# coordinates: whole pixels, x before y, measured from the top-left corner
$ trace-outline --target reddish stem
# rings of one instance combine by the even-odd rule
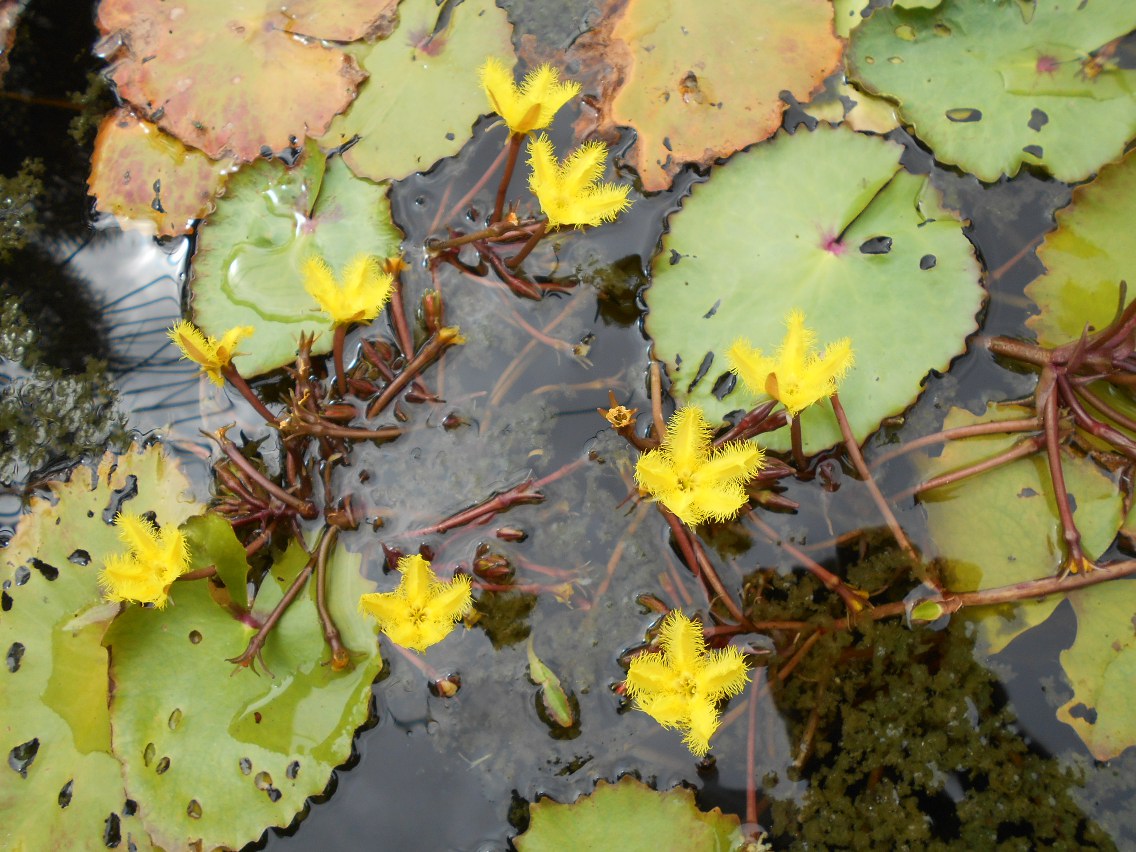
[[[221,368],[222,374],[242,395],[265,420],[269,425],[276,426],[278,422],[277,418],[260,399],[232,365],[228,364]]]
[[[526,134],[511,133],[508,142],[506,166],[496,195],[493,212],[489,223],[495,223],[501,220],[509,185],[514,171],[521,145]]]

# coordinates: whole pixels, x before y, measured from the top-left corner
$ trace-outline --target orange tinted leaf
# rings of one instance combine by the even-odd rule
[[[352,59],[340,51],[302,40],[284,31],[288,20],[257,0],[200,0],[192,4],[165,3],[160,0],[103,0],[96,20],[103,34],[118,36],[120,44],[111,56],[110,74],[121,96],[138,107],[165,130],[216,159],[228,154],[247,162],[259,157],[263,147],[276,152],[302,143],[307,135],[317,136],[325,132],[333,116],[348,107],[364,75]]]
[[[121,108],[105,118],[96,139],[88,185],[100,212],[113,214],[125,226],[155,227],[160,237],[190,233],[192,220],[201,218],[213,209],[213,202],[233,162],[212,160],[201,153],[186,147],[151,123],[138,118],[131,110]]]
[[[764,0],[749,3],[715,0],[631,0],[613,30],[612,57],[622,42],[631,53],[624,80],[608,106],[602,105],[604,130],[626,125],[635,128],[639,138],[630,156],[648,192],[668,188],[674,175],[685,163],[708,165],[776,132],[786,105],[779,96],[785,89],[803,102],[838,65],[843,45],[833,32],[833,6],[828,0]]]
[[[325,0],[288,0],[280,5],[281,13],[289,20],[284,28],[291,32],[328,40],[345,42],[363,39],[371,41],[389,36],[397,21],[397,9],[399,0],[336,0],[330,3]]]

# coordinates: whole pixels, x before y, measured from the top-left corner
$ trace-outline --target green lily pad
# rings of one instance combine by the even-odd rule
[[[375,180],[401,179],[417,171],[426,171],[440,159],[456,154],[470,137],[472,124],[490,110],[476,70],[491,56],[502,58],[507,65],[513,62],[512,30],[505,13],[493,0],[467,0],[459,5],[449,5],[440,12],[434,0],[403,0],[399,8],[399,26],[388,38],[356,53],[370,77],[352,108],[335,120],[321,142],[336,147],[358,136],[360,140],[342,155],[355,174]]]
[[[993,588],[1055,575],[1065,563],[1066,555],[1048,466],[1043,452],[928,493],[922,497],[937,554],[946,560],[945,580],[948,590],[959,592]],[[1109,547],[1120,525],[1122,505],[1119,489],[1093,462],[1081,456],[1063,450],[1062,459],[1067,488],[1075,504],[1074,515],[1087,557],[1096,558]],[[1047,620],[1064,596],[1057,596],[986,608],[979,626],[991,653],[1000,651],[1021,633]],[[948,442],[941,455],[921,462],[919,471],[927,479],[985,460],[1012,447],[1019,436],[989,435]],[[998,406],[979,418],[961,409],[951,409],[943,425],[945,429],[998,419],[1018,419],[1032,415],[1031,410],[1015,406]]]
[[[191,233],[193,222],[212,210],[214,198],[222,188],[225,174],[233,167],[232,161],[216,161],[193,149],[189,149],[151,123],[138,118],[128,109],[120,108],[104,119],[95,142],[88,187],[99,211],[114,214],[122,226],[151,227],[160,237]]]
[[[719,0],[630,0],[616,23],[612,39],[628,54],[623,82],[604,113],[603,127],[633,126],[638,138],[629,156],[647,191],[667,189],[678,170],[688,163],[708,164],[772,135],[780,127],[786,104],[779,95],[786,90],[803,102],[838,65],[844,47],[833,31],[833,8],[829,0],[765,0],[761,5],[760,38],[737,38],[738,33],[753,31],[755,11],[751,4]]]
[[[770,354],[784,338],[786,317],[793,308],[802,309],[819,345],[850,336],[856,363],[839,388],[857,441],[865,440],[883,418],[900,412],[919,395],[922,380],[931,369],[945,370],[976,326],[975,316],[983,301],[978,265],[959,220],[941,206],[937,192],[925,179],[901,170],[899,145],[844,129],[821,125],[813,133],[782,134],[715,169],[670,220],[662,251],[653,262],[653,282],[646,294],[646,329],[654,344],[653,355],[666,365],[679,403],[702,405],[712,423],[731,411],[753,407],[740,382],[731,390],[724,352],[740,336]],[[820,403],[801,413],[805,450],[813,454],[840,441],[839,429],[828,403]],[[764,437],[762,443],[778,451],[789,447],[787,429]]]
[[[245,548],[237,538],[229,521],[217,514],[207,513],[190,518],[182,528],[189,546],[191,557],[190,572],[212,566],[216,568],[218,577],[226,588],[233,603],[242,608],[248,608],[248,591],[247,586],[249,567]]]
[[[300,40],[285,30],[289,20],[262,0],[196,0],[192,3],[168,3],[163,0],[101,0],[96,19],[102,34],[118,39],[109,73],[119,94],[176,137],[216,159],[228,154],[246,162],[260,157],[263,148],[278,152],[325,132],[333,116],[347,107],[364,77],[352,58],[313,39]],[[312,31],[305,34],[318,37],[323,34]]]
[[[269,826],[287,826],[308,801],[326,788],[333,769],[349,757],[355,730],[368,719],[370,688],[382,665],[374,629],[358,612],[359,595],[375,587],[359,575],[360,558],[337,548],[328,565],[328,604],[346,645],[356,653],[354,669],[338,672],[324,662],[327,652],[316,611],[314,583],[310,583],[281,618],[264,648],[263,661],[276,677],[235,669],[225,658],[240,655],[254,631],[213,602],[205,583],[193,582],[177,589],[176,605],[164,611],[129,608],[110,627],[104,640],[111,653],[111,676],[115,686],[110,708],[114,751],[123,764],[126,787],[155,843],[167,849],[183,849],[197,842],[204,848],[238,848],[258,838]],[[253,615],[264,618],[308,559],[295,543],[274,566],[260,589]]]
[[[190,288],[193,319],[207,334],[218,338],[233,326],[252,325],[256,333],[242,342],[234,364],[243,376],[258,375],[293,361],[300,333],[317,335],[313,353],[330,352],[334,325],[304,288],[301,267],[312,254],[324,257],[337,274],[359,253],[385,257],[397,254],[402,234],[391,221],[386,185],[355,177],[338,157],[327,162],[314,143],[307,146],[301,162],[290,170],[278,161],[259,161],[232,176],[214,214],[200,227]]]
[[[957,165],[988,182],[1016,174],[1023,165],[1038,166],[1063,181],[1080,181],[1123,153],[1126,142],[1136,134],[1136,71],[1106,66],[1097,74],[1089,54],[1136,28],[1136,7],[1128,0],[1099,0],[1080,4],[1057,0],[1038,0],[1027,9],[1018,3],[944,0],[933,9],[878,9],[852,33],[848,56],[849,74],[856,83],[899,102],[903,120],[932,150],[939,160]]]
[[[570,804],[561,804],[549,799],[538,801],[530,807],[530,827],[513,841],[520,852],[559,852],[566,849],[594,850],[611,849],[614,842],[622,852],[681,852],[686,849],[707,852],[731,852],[744,842],[738,818],[717,808],[707,813],[698,810],[692,790],[680,787],[664,792],[655,791],[638,780],[626,776],[613,784],[601,780],[593,793]]]
[[[291,32],[333,41],[348,42],[362,39],[371,40],[388,37],[397,20],[399,0],[338,0],[334,3],[328,3],[321,0],[288,0],[280,5],[280,12],[289,20],[286,29]]]
[[[1072,726],[1097,760],[1108,761],[1136,743],[1136,716],[1130,711],[1136,695],[1136,633],[1133,629],[1133,614],[1136,610],[1136,584],[1124,581],[1083,589],[1069,595],[1078,623],[1077,635],[1071,647],[1061,653],[1060,660],[1074,691],[1072,698],[1056,711],[1058,718]]]
[[[1026,287],[1026,294],[1039,305],[1039,314],[1027,320],[1042,345],[1057,346],[1079,338],[1087,324],[1097,329],[1104,327],[1113,319],[1119,303],[1119,281],[1128,281],[1128,302],[1136,295],[1136,253],[1131,236],[1136,214],[1136,151],[1119,162],[1106,166],[1095,180],[1075,189],[1071,205],[1057,212],[1057,229],[1047,234],[1037,254],[1048,271]]]
[[[105,557],[124,548],[109,521],[118,505],[131,512],[154,511],[160,523],[178,524],[200,506],[185,496],[189,482],[157,446],[118,457],[107,454],[94,472],[84,465],[75,469],[68,481],[48,483],[52,499],[35,499],[3,556],[5,610],[0,615],[0,645],[6,652],[7,666],[0,670],[0,751],[9,756],[9,771],[0,772],[0,847],[7,849],[106,849],[108,837],[117,836],[138,849],[150,848],[149,837],[127,809],[120,765],[110,752],[107,653],[100,643],[108,622],[119,612],[119,605],[103,602],[96,577]]]

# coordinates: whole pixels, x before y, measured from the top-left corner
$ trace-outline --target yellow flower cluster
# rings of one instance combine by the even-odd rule
[[[837,390],[837,385],[853,364],[853,355],[850,338],[843,338],[828,345],[819,356],[813,349],[816,334],[805,326],[804,313],[794,309],[786,319],[787,333],[775,357],[765,356],[743,339],[736,340],[726,353],[732,370],[741,379],[745,387],[756,396],[766,396],[779,400],[793,417],[819,400],[831,397]]]
[[[659,640],[661,652],[640,654],[631,661],[626,681],[627,695],[644,711],[666,728],[677,728],[686,731],[684,742],[695,756],[704,756],[709,750],[709,740],[719,725],[718,703],[721,699],[738,694],[744,689],[749,679],[747,666],[741,651],[733,647],[712,651],[707,650],[701,626],[678,611],[670,611],[660,627]]]
[[[479,73],[482,86],[486,93],[491,107],[505,122],[513,134],[523,135],[533,130],[547,127],[558,110],[581,91],[579,84],[570,81],[561,83],[558,72],[546,63],[526,75],[519,88],[515,83],[512,72],[500,59],[489,57],[482,66]]]
[[[203,372],[218,386],[222,386],[224,382],[223,371],[230,366],[236,352],[237,344],[254,333],[254,328],[249,326],[238,326],[227,331],[219,341],[211,336],[207,336],[189,321],[180,320],[167,331],[168,338],[182,351],[182,357],[198,364]]]
[[[189,549],[184,536],[179,529],[171,525],[159,529],[140,515],[119,513],[114,520],[121,541],[128,545],[127,553],[108,555],[98,577],[105,598],[111,601],[134,601],[153,604],[160,609],[167,604],[170,585],[189,568]]]
[[[743,484],[760,470],[764,462],[763,451],[751,442],[733,442],[716,449],[711,446],[712,431],[701,408],[689,405],[676,411],[669,422],[667,432],[660,447],[642,454],[636,463],[635,477],[640,489],[649,493],[684,523],[692,525],[708,520],[727,520],[735,516],[749,499]]]
[[[420,652],[442,640],[451,632],[455,625],[472,607],[472,592],[470,578],[460,575],[447,582],[440,581],[427,560],[419,555],[400,558],[397,567],[403,576],[397,589],[388,593],[370,593],[361,596],[360,607],[362,611],[376,618],[382,631],[396,644]]]
[[[360,254],[351,260],[345,268],[342,281],[338,280],[328,262],[318,255],[309,257],[302,268],[305,289],[318,303],[321,309],[330,316],[336,325],[346,325],[356,322],[368,322],[375,319],[390,297],[393,289],[393,278],[381,269],[378,259],[370,255]]]

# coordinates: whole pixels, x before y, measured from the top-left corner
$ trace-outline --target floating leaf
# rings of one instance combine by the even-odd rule
[[[351,58],[341,52],[284,32],[287,19],[262,0],[197,0],[191,3],[168,3],[163,0],[101,0],[96,19],[101,32],[118,40],[109,74],[120,95],[173,135],[216,159],[229,154],[245,162],[258,158],[264,149],[277,152],[302,143],[307,135],[318,136],[326,130],[333,116],[348,107],[364,75]]]
[[[248,602],[247,582],[249,567],[245,548],[237,538],[229,521],[217,514],[206,513],[191,518],[182,526],[191,554],[190,570],[195,571],[212,566],[216,568],[218,577],[226,588],[233,603],[242,608],[247,608]]]
[[[301,267],[313,255],[322,257],[337,271],[360,253],[384,257],[397,254],[401,234],[391,222],[386,186],[354,177],[338,157],[327,163],[315,144],[308,144],[300,164],[290,169],[278,161],[258,162],[232,176],[214,214],[199,230],[191,287],[191,304],[194,321],[209,335],[217,337],[236,325],[255,326],[255,335],[241,342],[234,364],[243,376],[257,375],[293,361],[300,333],[318,335],[312,351],[318,354],[331,350],[332,324],[303,286]]]
[[[671,221],[646,294],[646,329],[654,343],[654,356],[666,364],[679,403],[702,405],[713,422],[732,410],[750,408],[753,400],[733,384],[723,353],[739,336],[770,353],[785,336],[784,320],[793,308],[801,309],[819,344],[850,336],[856,364],[840,385],[840,395],[858,441],[865,439],[884,417],[901,412],[918,395],[923,377],[932,369],[944,370],[976,326],[975,315],[983,300],[977,263],[958,219],[943,208],[926,178],[911,175],[899,167],[900,147],[880,139],[821,124],[814,133],[783,134],[714,170],[708,182],[698,186]],[[801,415],[806,452],[814,453],[839,441],[840,432],[827,402],[807,408]],[[782,450],[788,447],[787,429],[763,438],[763,444]]]
[[[110,706],[114,750],[123,763],[126,788],[156,843],[167,849],[240,847],[257,839],[269,826],[287,826],[308,801],[326,788],[333,769],[349,757],[355,730],[368,719],[370,687],[382,664],[374,631],[358,612],[359,595],[374,588],[359,575],[359,558],[338,549],[328,564],[328,605],[347,646],[356,653],[354,670],[338,672],[324,662],[327,652],[316,611],[314,583],[310,583],[282,617],[264,647],[263,660],[276,677],[235,670],[226,657],[240,655],[254,631],[213,602],[204,582],[187,583],[176,591],[176,605],[162,612],[132,607],[115,620],[106,637],[115,689]],[[272,568],[259,593],[254,615],[263,620],[308,559],[302,548],[296,543]]]
[[[347,42],[363,39],[370,40],[387,37],[395,25],[399,0],[337,0],[333,3],[328,3],[323,0],[288,0],[280,4],[280,11],[289,20],[285,28],[290,32],[336,41]]]
[[[1056,0],[1039,0],[1027,10],[1017,3],[944,0],[933,10],[878,9],[852,33],[849,55],[850,77],[873,92],[897,100],[905,123],[931,148],[939,160],[957,165],[986,181],[1017,173],[1023,164],[1038,166],[1064,181],[1080,181],[1123,152],[1126,143],[1136,132],[1136,71],[1106,66],[1096,74],[1089,55],[1136,28],[1136,7],[1128,0],[1099,0],[1079,4]]]
[[[1078,623],[1077,635],[1071,647],[1061,653],[1060,660],[1074,691],[1073,697],[1057,711],[1058,718],[1072,726],[1097,760],[1109,761],[1136,743],[1136,715],[1130,711],[1136,694],[1136,633],[1133,626],[1133,615],[1136,611],[1136,583],[1119,582],[1082,589],[1069,595]]]
[[[929,526],[938,554],[946,558],[945,586],[955,592],[993,588],[1056,575],[1067,559],[1049,471],[1043,452],[923,495]],[[1122,499],[1117,487],[1091,460],[1063,450],[1062,465],[1067,487],[1075,505],[1074,515],[1086,555],[1095,559],[1108,548],[1120,524]],[[1021,633],[1047,620],[1063,596],[1055,596],[989,608],[979,624],[991,652],[1000,651]],[[992,457],[1012,447],[1020,435],[989,435],[948,442],[941,455],[919,465],[925,478],[942,475]],[[978,418],[961,409],[952,409],[945,418],[944,429],[999,419],[1018,419],[1031,416],[1031,410],[1015,406],[997,406]]]
[[[737,816],[722,813],[719,807],[706,813],[698,810],[692,790],[680,787],[661,793],[626,775],[614,784],[600,780],[594,793],[569,804],[561,804],[546,798],[530,806],[530,826],[513,841],[520,852],[559,852],[566,849],[597,850],[613,848],[613,843],[623,852],[679,852],[684,849],[705,852],[729,852],[740,847],[744,840]]]
[[[0,646],[6,653],[6,667],[0,670],[0,751],[9,756],[10,771],[0,772],[0,847],[7,849],[105,849],[110,837],[119,836],[131,847],[149,848],[149,837],[128,814],[120,764],[110,753],[107,653],[100,643],[107,623],[120,608],[103,602],[96,577],[105,557],[124,548],[110,522],[119,507],[136,513],[153,511],[161,523],[179,524],[199,506],[184,495],[189,485],[181,471],[156,446],[119,456],[105,455],[96,472],[85,466],[76,467],[67,482],[48,482],[52,500],[35,498],[3,556],[5,610],[0,615]]]
[[[564,690],[560,680],[556,675],[535,653],[532,638],[530,634],[527,645],[527,651],[530,679],[540,687],[540,699],[545,713],[554,724],[563,728],[570,728],[577,724],[578,720],[572,706],[572,696]]]
[[[123,226],[155,227],[159,236],[170,236],[191,233],[193,220],[203,218],[213,207],[213,200],[220,191],[229,163],[212,160],[196,150],[188,149],[176,139],[162,132],[157,126],[138,118],[130,109],[120,108],[105,118],[96,139],[87,186],[100,212],[113,214]]]
[[[1087,324],[1096,329],[1103,328],[1113,319],[1119,303],[1119,281],[1129,283],[1127,302],[1136,296],[1136,254],[1131,237],[1136,214],[1136,151],[1119,162],[1106,166],[1095,180],[1074,190],[1072,204],[1056,213],[1057,229],[1047,234],[1037,254],[1048,271],[1026,287],[1026,293],[1039,305],[1040,313],[1027,321],[1042,345],[1053,346],[1065,344],[1080,337]]]
[[[843,46],[833,33],[833,8],[829,0],[764,0],[756,10],[752,4],[715,0],[631,0],[614,27],[613,38],[624,43],[630,54],[623,82],[606,112],[605,128],[628,125],[636,130],[637,140],[630,157],[647,191],[667,189],[675,173],[688,162],[706,165],[770,136],[779,128],[786,105],[779,94],[786,90],[802,101],[838,66]],[[754,29],[755,15],[760,16],[761,28]]]
[[[439,10],[434,0],[404,0],[400,7],[398,29],[388,38],[357,54],[370,77],[352,108],[343,116],[335,120],[322,142],[336,147],[358,136],[360,140],[342,155],[354,173],[376,180],[401,179],[417,171],[426,171],[440,159],[456,154],[469,138],[473,122],[489,109],[476,71],[490,55],[512,62],[511,29],[504,11],[491,0],[471,0]]]

